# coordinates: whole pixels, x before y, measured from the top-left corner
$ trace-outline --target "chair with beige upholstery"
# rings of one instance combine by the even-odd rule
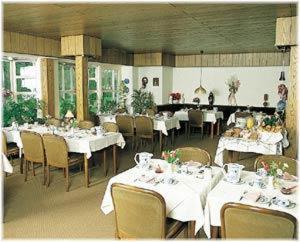
[[[272,161],[276,162],[277,163],[286,163],[288,164],[288,168],[285,171],[292,175],[298,176],[297,175],[297,161],[294,159],[280,155],[262,155],[258,157],[257,157],[254,164],[254,169],[256,172],[258,168],[262,168],[263,166],[261,162],[263,161],[269,163],[270,165]]]
[[[7,143],[7,137],[5,133],[5,132],[2,131],[2,151],[5,156],[9,159],[13,166],[13,157],[17,157],[19,154],[19,149],[16,143]],[[23,172],[23,159],[21,159],[20,168],[21,175]]]
[[[102,126],[103,126],[104,130],[107,132],[119,132],[119,129],[117,124],[112,122],[104,122]]]
[[[150,108],[148,109],[146,109],[146,114],[151,117],[154,117],[156,113],[154,109]]]
[[[126,108],[119,108],[114,112],[117,114],[121,114],[126,113]]]
[[[249,112],[235,112],[235,118],[246,118],[251,116],[253,115]]]
[[[119,132],[126,138],[130,137],[132,141],[132,150],[134,147],[135,138],[134,127],[134,120],[133,116],[127,115],[116,115],[116,124],[117,124],[119,128]]]
[[[191,129],[191,128],[195,129],[196,128],[201,128],[201,138],[203,138],[203,125],[204,127],[203,118],[203,112],[200,110],[189,110],[188,113],[189,122],[188,137],[190,137]]]
[[[142,140],[147,139],[151,141],[152,149],[152,153],[154,150],[154,138],[155,134],[153,126],[154,126],[153,121],[150,117],[144,116],[137,116],[136,118],[135,116],[136,135],[136,140],[137,138],[136,144],[137,142],[137,147],[141,144]]]
[[[164,198],[161,195],[154,191],[122,184],[114,183],[111,188],[111,192],[115,211],[116,231],[116,237],[119,239],[154,239],[173,238],[186,228],[186,224],[172,219],[166,218],[166,206]]]
[[[179,161],[184,162],[190,161],[190,160],[201,163],[203,165],[211,165],[211,157],[209,153],[205,150],[195,147],[183,147],[181,148],[177,148],[176,151],[179,151]]]
[[[20,135],[21,135],[21,140],[22,140],[24,156],[25,166],[25,181],[27,181],[28,171],[29,161],[32,165],[32,170],[34,177],[35,175],[35,170],[34,165],[35,163],[42,164],[43,170],[43,185],[45,185],[46,177],[46,159],[45,155],[44,148],[43,140],[41,135],[35,132],[27,131],[22,131]]]
[[[82,120],[84,121],[80,121],[78,124],[78,127],[81,129],[90,129],[95,126],[94,123],[94,122],[86,120]]]
[[[44,134],[43,139],[45,150],[47,161],[47,187],[49,186],[50,182],[50,166],[51,166],[64,169],[64,175],[66,178],[66,191],[69,191],[69,167],[78,164],[83,163],[84,159],[84,158],[83,154],[75,153],[68,153],[68,148],[66,142],[64,138],[60,136],[49,134]]]
[[[60,127],[62,122],[60,119],[54,118],[50,118],[47,123],[50,125],[57,126],[55,127]]]
[[[221,212],[221,230],[222,238],[231,239],[289,239],[296,238],[297,234],[297,221],[295,217],[287,213],[276,210],[252,206],[243,204],[235,203],[227,203],[222,206]]]

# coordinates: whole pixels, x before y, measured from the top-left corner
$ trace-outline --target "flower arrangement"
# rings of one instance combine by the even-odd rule
[[[234,94],[238,91],[238,89],[240,86],[241,85],[240,80],[238,80],[236,76],[230,76],[232,77],[228,80],[227,80],[226,84],[227,84],[229,88],[229,92],[231,93],[235,93]]]
[[[162,159],[166,160],[168,163],[172,164],[176,163],[179,159],[180,156],[179,151],[175,150],[170,150],[172,151],[166,150],[168,151],[163,151],[162,154]]]
[[[172,98],[172,100],[178,100],[178,102],[181,98],[181,94],[179,93],[171,93],[170,95]]]
[[[268,162],[262,161],[261,162],[262,164],[264,169],[267,173],[267,175],[275,177],[276,176],[282,177],[281,176],[283,175],[283,171],[287,169],[289,167],[287,163],[278,162],[272,161],[271,161],[270,165]]]
[[[72,118],[70,121],[70,126],[73,128],[77,128],[78,126],[78,122],[76,118]]]

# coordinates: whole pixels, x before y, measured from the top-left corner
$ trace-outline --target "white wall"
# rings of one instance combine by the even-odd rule
[[[236,94],[237,105],[263,106],[263,96],[266,92],[269,96],[269,107],[275,107],[279,99],[277,92],[277,85],[283,82],[278,81],[282,67],[275,66],[273,67],[207,67],[203,68],[202,81],[202,85],[206,90],[208,94],[200,96],[201,104],[208,104],[208,100],[207,100],[209,92],[212,91],[215,95],[215,100],[214,104],[224,105],[228,105],[228,99],[229,91],[226,82],[232,75],[236,75],[241,82],[241,86]],[[184,93],[186,103],[192,103],[193,98],[197,95],[194,94],[194,89],[199,86],[200,78],[200,68],[173,68],[173,91],[176,92]],[[288,86],[288,73],[289,67],[284,67],[286,80],[284,84]]]
[[[172,91],[173,87],[173,68],[171,67],[163,67],[163,77],[161,82],[162,86],[162,104],[164,104],[168,103],[169,99],[169,95]]]

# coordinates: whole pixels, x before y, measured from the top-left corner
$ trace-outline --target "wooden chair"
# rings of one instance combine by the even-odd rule
[[[189,125],[188,132],[188,136],[190,139],[191,128],[195,129],[196,128],[201,128],[201,138],[203,138],[203,128],[204,124],[203,119],[203,112],[200,110],[190,110],[188,111]]]
[[[103,125],[102,125],[106,132],[119,132],[119,128],[117,124],[112,122],[104,122]]]
[[[151,117],[154,117],[156,113],[154,109],[150,108],[152,109],[146,109],[146,114]]]
[[[80,121],[78,124],[78,127],[81,129],[90,129],[95,126],[94,123],[94,122],[86,120],[82,120],[84,121]]]
[[[262,155],[258,157],[257,157],[254,164],[254,169],[256,172],[258,168],[262,168],[263,167],[261,162],[264,161],[270,164],[273,161],[277,163],[287,163],[289,167],[285,170],[287,172],[292,175],[298,176],[297,175],[297,161],[294,159],[280,155]]]
[[[117,114],[121,114],[126,113],[126,108],[119,108],[114,112]]]
[[[211,165],[211,157],[209,153],[206,150],[195,147],[181,147],[183,148],[178,148],[175,150],[179,151],[179,160],[182,162],[186,162],[192,160],[196,162],[198,162],[204,165]]]
[[[21,139],[23,144],[23,148],[25,165],[25,181],[27,181],[28,171],[28,169],[29,161],[32,165],[32,170],[34,177],[35,175],[35,170],[34,165],[35,163],[42,164],[43,170],[43,185],[45,185],[46,177],[46,159],[45,155],[44,148],[43,140],[41,135],[35,132],[27,131],[21,131]]]
[[[52,125],[58,127],[60,127],[62,122],[62,120],[55,118],[50,118],[47,123],[48,125]]]
[[[156,133],[155,134],[153,125],[154,127],[153,121],[150,117],[144,116],[139,116],[135,117],[136,134],[137,142],[136,140],[137,146],[138,149],[138,145],[141,144],[142,140],[144,139],[148,140],[147,139],[151,141],[152,148],[152,152],[154,152],[154,137]]]
[[[5,133],[5,132],[2,131],[2,151],[5,156],[9,159],[12,165],[13,165],[13,157],[19,156],[19,153],[20,151],[18,147],[15,143],[7,143],[7,137]],[[23,172],[23,160],[21,157],[20,170],[21,175]]]
[[[50,182],[50,166],[53,166],[59,168],[63,168],[64,170],[64,175],[66,178],[66,190],[68,193],[69,189],[69,167],[78,164],[83,163],[84,159],[84,158],[83,154],[75,153],[68,153],[68,148],[66,142],[64,138],[60,136],[49,134],[44,134],[43,139],[47,161],[47,187],[49,186]]]
[[[296,238],[297,234],[297,222],[296,218],[291,215],[287,213],[276,210],[252,206],[243,204],[235,203],[227,203],[222,206],[221,212],[221,232],[222,238],[229,239],[275,239],[289,239]]]
[[[115,211],[116,231],[116,237],[119,239],[154,239],[173,238],[186,228],[186,223],[166,218],[166,206],[164,198],[156,192],[149,190],[122,184],[114,183],[111,188],[111,192]]]
[[[135,140],[134,124],[134,120],[133,116],[127,115],[116,115],[116,124],[117,124],[119,128],[119,132],[126,138],[130,137],[132,141],[132,149],[133,151]]]

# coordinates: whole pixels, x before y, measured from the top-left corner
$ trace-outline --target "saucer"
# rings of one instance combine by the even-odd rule
[[[273,204],[281,207],[290,209],[295,207],[296,205],[296,203],[288,199],[285,200],[284,198],[284,200],[279,198],[276,198],[272,199],[272,202]],[[285,204],[284,201],[288,201],[288,204]]]
[[[262,195],[261,195],[257,201],[257,203],[264,204],[265,204],[269,203],[271,199],[269,197]]]
[[[232,184],[236,185],[240,185],[245,183],[245,181],[241,179],[236,183],[234,183],[230,181],[227,180],[225,176],[223,179],[223,181],[225,181]]]
[[[260,183],[260,185],[256,187],[262,188],[260,189],[265,189],[266,188],[266,184],[262,183]],[[256,183],[255,185],[253,181],[249,182],[248,185],[252,186],[256,186]]]

